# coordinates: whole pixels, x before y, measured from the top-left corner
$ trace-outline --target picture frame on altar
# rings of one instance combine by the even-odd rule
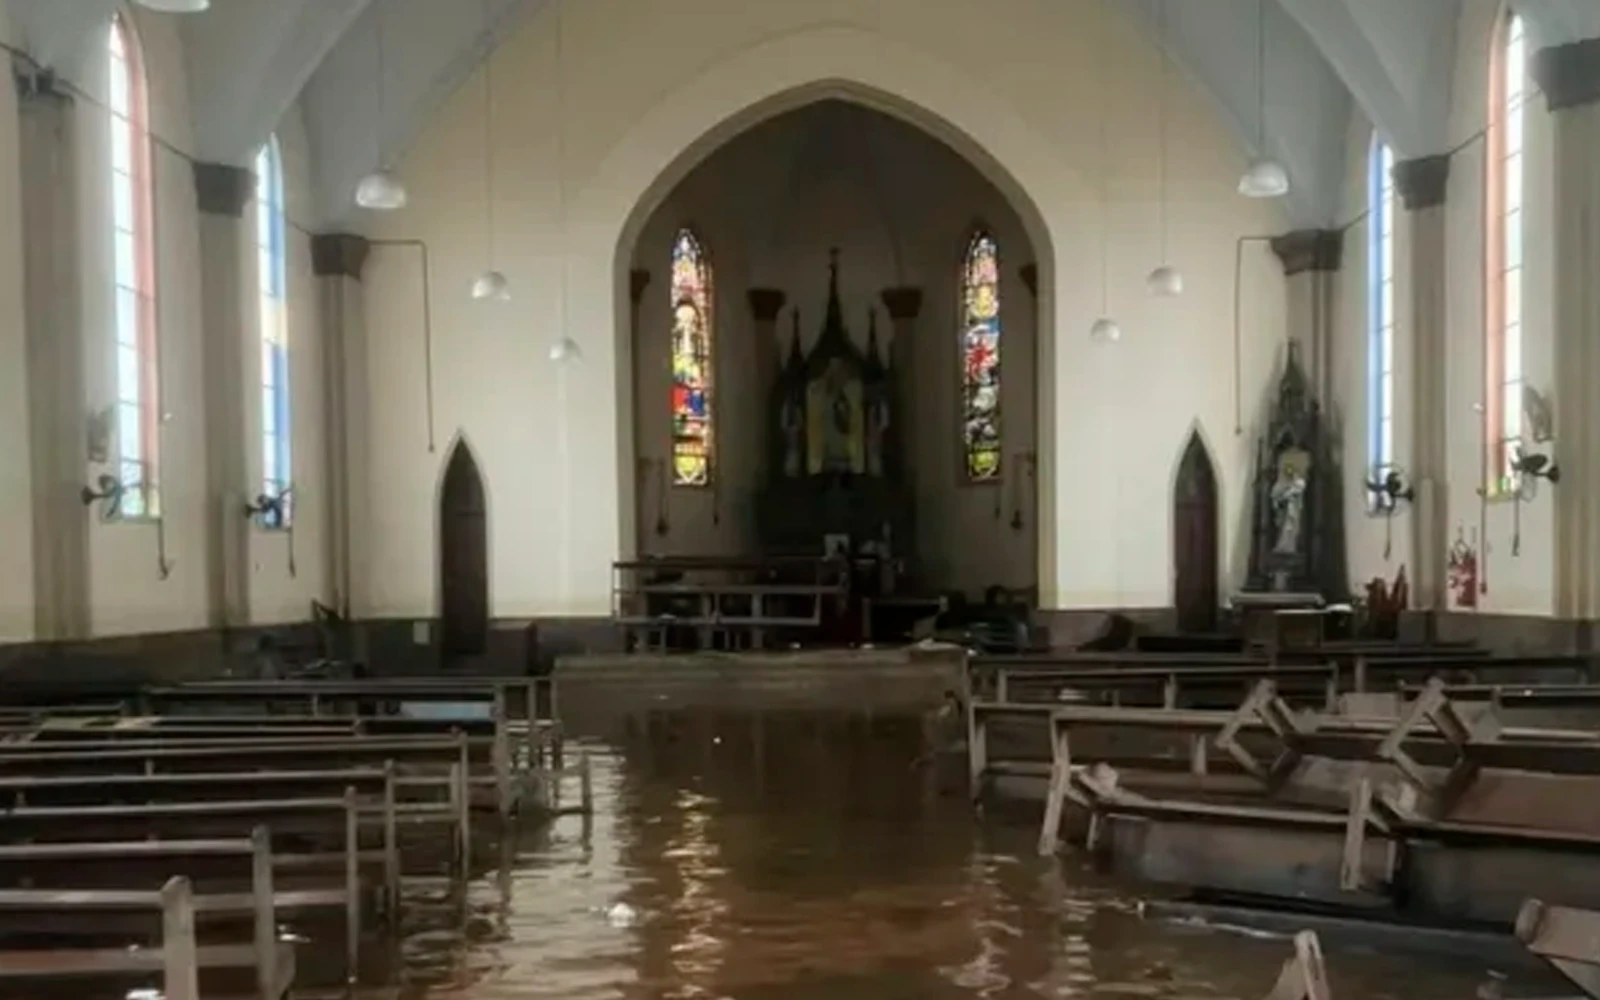
[[[836,558],[848,560],[851,556],[851,536],[847,533],[833,533],[824,535],[823,542],[823,554],[825,558],[831,559]]]

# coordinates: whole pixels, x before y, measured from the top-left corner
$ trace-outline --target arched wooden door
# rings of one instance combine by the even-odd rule
[[[1175,603],[1179,630],[1184,632],[1201,633],[1213,631],[1217,625],[1219,560],[1217,487],[1214,468],[1199,431],[1191,434],[1184,451],[1175,484],[1173,522],[1174,528]]]
[[[440,493],[439,510],[440,634],[441,652],[445,658],[480,655],[486,651],[489,625],[487,518],[484,485],[475,459],[465,442],[457,442],[448,461]]]

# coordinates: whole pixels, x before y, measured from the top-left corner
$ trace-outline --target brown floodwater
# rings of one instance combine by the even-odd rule
[[[961,760],[942,776],[914,763],[920,751],[915,720],[832,716],[676,714],[629,720],[601,739],[568,743],[591,752],[596,812],[524,828],[499,846],[500,862],[465,891],[417,901],[401,944],[400,995],[454,1000],[648,998],[888,1000],[918,998],[1112,997],[1187,1000],[1265,997],[1292,945],[1287,939],[1146,919],[1138,891],[1108,880],[1071,857],[1040,860],[1031,849],[1035,831],[1026,820],[976,816],[959,788]],[[1370,949],[1351,951],[1328,945],[1330,977],[1336,999],[1470,1000],[1504,991],[1485,986],[1490,970],[1470,960],[1447,961]]]

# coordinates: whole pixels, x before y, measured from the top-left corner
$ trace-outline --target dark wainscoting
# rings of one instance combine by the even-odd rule
[[[0,644],[0,702],[8,689],[60,690],[69,697],[88,697],[95,690],[116,691],[140,684],[176,682],[235,674],[255,676],[259,638],[268,633],[284,646],[314,647],[317,627],[307,622],[225,630],[214,629],[111,637],[87,641]],[[620,652],[618,633],[606,618],[509,620],[492,622],[489,646],[484,655],[444,665],[441,660],[438,623],[432,619],[388,619],[357,622],[351,626],[347,640],[354,658],[368,664],[374,675],[412,676],[454,671],[465,674],[521,675],[532,669],[547,672],[556,656],[586,652]]]

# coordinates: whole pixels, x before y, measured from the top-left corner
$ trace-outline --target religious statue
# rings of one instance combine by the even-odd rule
[[[814,378],[807,387],[807,408],[810,419],[809,434],[810,448],[808,471],[813,475],[821,473],[860,473],[865,470],[860,376],[850,370],[843,358],[833,358],[828,361],[820,377]]]
[[[1331,518],[1337,517],[1337,495],[1329,491],[1337,469],[1324,436],[1321,415],[1299,361],[1297,346],[1291,341],[1273,410],[1259,444],[1254,487],[1254,516],[1247,592],[1317,595],[1332,599],[1340,588],[1338,563],[1332,552],[1338,543]]]
[[[1297,553],[1301,537],[1310,456],[1302,450],[1291,450],[1280,455],[1277,474],[1271,493],[1276,533],[1273,549],[1275,554],[1292,556]]]

